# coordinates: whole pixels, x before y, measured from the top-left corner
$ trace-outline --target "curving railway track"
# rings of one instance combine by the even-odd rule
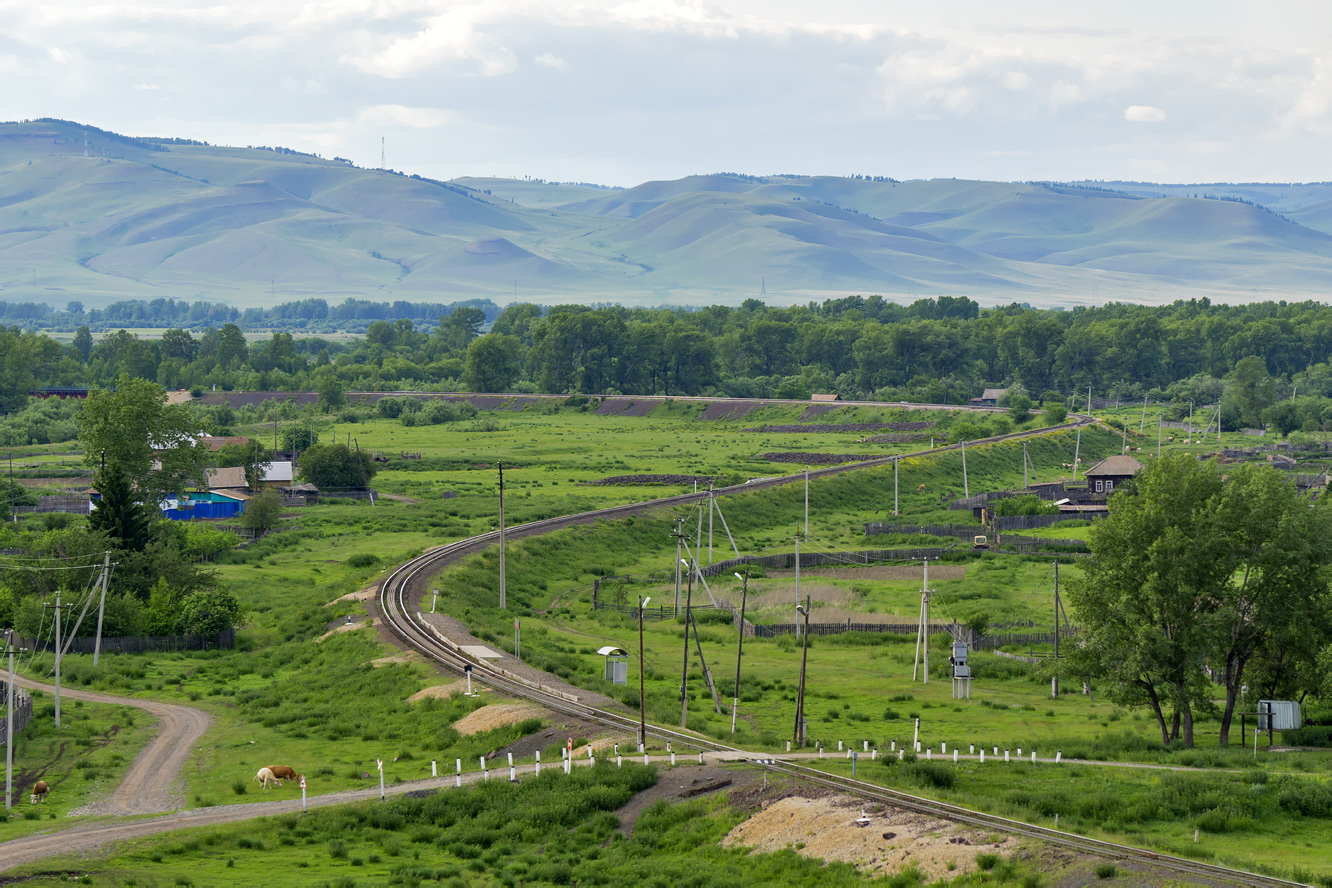
[[[801,764],[739,749],[687,732],[649,723],[646,728],[648,736],[687,748],[748,761],[760,767],[862,798],[989,830],[1026,837],[1112,859],[1142,862],[1186,875],[1232,884],[1259,886],[1293,886],[1299,883],[1077,835],[966,809],[854,779],[838,776]],[[548,709],[615,729],[636,733],[640,724],[635,717],[573,701],[560,694],[510,677],[485,661],[472,659],[442,641],[434,630],[419,618],[416,604],[426,591],[430,578],[448,563],[482,550],[498,541],[497,531],[434,548],[395,569],[381,584],[377,603],[386,628],[403,644],[458,673],[470,666],[474,678],[498,690],[540,704]],[[692,504],[708,494],[692,493],[565,516],[556,517],[507,528],[506,537],[528,537],[598,520],[621,518],[667,507]],[[950,446],[811,471],[811,479],[889,464],[895,459],[957,449],[962,445]],[[1069,423],[1032,432],[1015,433],[970,442],[973,446],[1086,426],[1094,422],[1093,417],[1075,414]],[[803,473],[713,490],[719,496],[803,481]]]

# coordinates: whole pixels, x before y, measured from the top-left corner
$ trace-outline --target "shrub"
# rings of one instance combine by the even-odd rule
[[[371,553],[358,553],[349,557],[346,562],[347,565],[354,568],[363,568],[372,566],[379,563],[379,558],[375,555]]]
[[[1095,870],[1096,875],[1100,879],[1107,879],[1114,878],[1117,874],[1117,868],[1114,864],[1108,863],[1098,864]]]

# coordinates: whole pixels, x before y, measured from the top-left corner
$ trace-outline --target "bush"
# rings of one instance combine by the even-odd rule
[[[1332,746],[1332,726],[1311,726],[1307,725],[1301,728],[1282,732],[1282,745],[1326,748]]]
[[[351,567],[356,568],[363,568],[372,566],[379,563],[379,559],[376,555],[369,553],[359,553],[351,556],[347,559],[346,564]]]
[[[1117,868],[1114,864],[1108,863],[1098,864],[1095,870],[1096,875],[1100,879],[1107,879],[1114,878],[1117,874]]]

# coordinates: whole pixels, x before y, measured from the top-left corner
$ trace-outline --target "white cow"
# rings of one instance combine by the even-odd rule
[[[262,787],[266,790],[270,784],[281,787],[281,782],[268,767],[262,767],[257,773],[255,779],[261,783]]]

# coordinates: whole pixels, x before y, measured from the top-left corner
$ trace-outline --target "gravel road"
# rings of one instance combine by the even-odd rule
[[[184,764],[212,720],[207,713],[191,707],[61,688],[62,700],[67,699],[135,707],[155,716],[159,721],[157,736],[135,759],[122,782],[110,798],[90,804],[71,812],[71,816],[81,815],[125,816],[163,813],[178,810],[184,806],[185,792],[181,777]],[[54,695],[55,687],[16,676],[16,685]]]

